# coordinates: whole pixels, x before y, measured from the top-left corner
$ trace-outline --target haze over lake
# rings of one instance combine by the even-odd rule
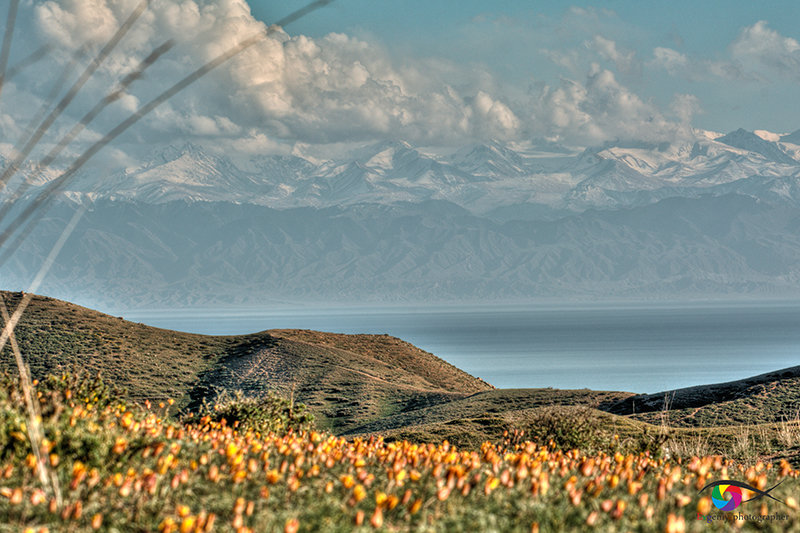
[[[651,392],[737,379],[800,364],[800,304],[758,303],[725,304],[591,306],[587,307],[533,306],[394,308],[333,308],[310,310],[259,310],[255,309],[199,310],[141,310],[124,313],[125,318],[164,328],[207,334],[239,334],[279,328],[300,328],[345,333],[393,334],[500,388],[531,387],[578,388]]]

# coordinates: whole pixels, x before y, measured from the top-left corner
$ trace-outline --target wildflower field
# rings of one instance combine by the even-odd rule
[[[613,449],[589,453],[574,449],[558,449],[553,443],[529,442],[511,434],[499,443],[485,443],[477,449],[461,449],[446,443],[385,442],[381,437],[347,439],[308,429],[305,418],[296,428],[291,420],[268,433],[208,414],[194,417],[190,425],[170,418],[170,402],[143,408],[120,401],[120,396],[99,381],[53,376],[37,385],[45,437],[41,451],[50,471],[55,473],[62,501],[57,501],[51,486],[41,484],[27,435],[23,401],[13,379],[5,378],[0,407],[0,530],[7,531],[357,531],[582,531],[689,531],[728,530],[731,526],[770,531],[799,530],[796,493],[798,472],[787,462],[737,465],[719,456],[656,458],[648,452],[633,454]],[[738,478],[762,490],[784,480],[771,494],[785,504],[765,498],[744,504],[737,510],[752,516],[750,520],[733,520],[736,513],[721,513],[712,504],[710,489],[699,495],[697,491],[712,480]],[[784,520],[756,520],[776,514]],[[709,522],[697,516],[716,516]]]

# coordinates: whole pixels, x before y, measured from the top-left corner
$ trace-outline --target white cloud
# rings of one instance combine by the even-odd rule
[[[252,129],[279,140],[318,143],[371,139],[384,136],[402,137],[419,142],[455,143],[465,138],[506,137],[516,132],[520,122],[500,95],[490,93],[480,84],[455,90],[418,67],[396,64],[381,47],[337,32],[318,39],[278,32],[242,53],[163,107],[144,122],[157,132],[209,137],[234,137]],[[209,1],[166,0],[155,3],[125,38],[94,81],[95,98],[116,79],[135,68],[141,58],[166,38],[175,37],[180,45],[131,90],[132,94],[150,95],[244,39],[265,30],[265,26],[251,16],[244,0]],[[50,0],[33,5],[38,32],[63,48],[75,48],[88,41],[96,48],[110,37],[136,4],[137,0]],[[128,95],[127,104],[138,101]],[[91,31],[80,30],[90,24]]]
[[[516,116],[506,105],[499,101],[494,99],[486,93],[480,90],[472,103],[471,109],[473,113],[477,118],[483,129],[493,137],[508,137],[514,134],[521,124]]]
[[[717,81],[721,80],[738,81],[756,81],[760,78],[753,73],[745,71],[740,63],[734,60],[713,60],[693,58],[677,51],[666,47],[658,47],[653,50],[653,59],[648,62],[648,66],[663,69],[671,75],[681,77],[693,81]]]
[[[791,78],[796,79],[800,78],[800,43],[795,39],[783,36],[776,31],[769,28],[766,21],[760,21],[742,30],[740,34],[730,47],[732,57],[743,64],[746,69],[769,76]]]
[[[654,104],[647,102],[619,82],[612,71],[594,66],[583,82],[564,80],[559,86],[538,81],[540,90],[531,102],[522,90],[506,87],[487,70],[438,58],[398,58],[374,42],[339,33],[316,38],[279,31],[242,53],[152,113],[123,139],[129,146],[190,141],[244,153],[288,153],[294,145],[310,146],[372,141],[383,138],[402,138],[418,144],[457,144],[492,138],[556,137],[571,144],[596,143],[619,138],[665,140],[681,131],[698,107],[689,96],[676,101],[673,111],[679,120],[672,123]],[[125,96],[105,111],[83,138],[85,142],[97,138],[159,92],[205,62],[266,27],[251,16],[245,0],[155,0],[68,111],[77,118],[157,46],[170,37],[178,40],[177,46],[148,71]],[[140,0],[33,0],[25,14],[30,34],[57,45],[60,53],[25,78],[41,98],[58,66],[67,63],[71,51],[87,43],[92,55],[101,47],[127,17]],[[584,43],[622,74],[629,74],[641,68],[634,52],[599,34]],[[586,61],[575,49],[563,48],[552,56],[569,67],[572,78],[579,79],[586,70]],[[14,114],[15,100],[0,99],[0,130],[11,133],[23,113]],[[571,13],[589,27],[596,27],[589,19],[613,14],[591,10]],[[70,126],[66,118],[54,129],[62,131]],[[662,49],[665,59],[673,51]],[[18,90],[13,99],[24,96]]]
[[[671,106],[671,110],[679,119],[682,125],[687,127],[690,126],[692,119],[696,114],[702,113],[702,110],[699,99],[695,96],[690,94],[676,94],[673,98]]]
[[[621,139],[634,139],[655,142],[678,139],[687,134],[689,129],[670,121],[652,104],[644,101],[619,82],[611,71],[594,65],[584,83],[564,79],[558,88],[547,87],[543,92],[536,106],[536,114],[531,120],[537,124],[539,134],[553,136],[561,140],[575,140],[587,144],[595,144],[606,140]]]
[[[662,47],[658,47],[653,50],[653,59],[651,62],[652,65],[662,68],[672,75],[674,75],[683,71],[689,66],[689,60],[687,56],[673,49]]]
[[[777,31],[770,29],[765,21],[759,21],[751,26],[744,28],[728,48],[729,56],[718,60],[690,57],[670,48],[658,47],[653,50],[653,58],[647,65],[666,70],[669,74],[693,80],[723,80],[753,82],[764,84],[779,78],[794,80],[800,79],[800,43],[795,39],[780,35]]]
[[[592,41],[586,41],[586,46],[595,49],[602,58],[614,63],[618,71],[622,73],[634,73],[640,71],[640,65],[632,50],[628,50],[618,46],[616,42],[599,35],[595,35]]]

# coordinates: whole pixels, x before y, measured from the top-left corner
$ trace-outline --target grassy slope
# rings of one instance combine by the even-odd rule
[[[16,331],[23,351],[37,377],[61,368],[78,368],[102,374],[107,380],[127,389],[134,400],[174,398],[184,408],[194,407],[220,389],[240,389],[252,394],[275,389],[309,406],[322,427],[347,435],[374,433],[430,441],[445,439],[464,444],[495,438],[509,427],[534,430],[548,407],[582,408],[609,431],[631,436],[651,424],[682,428],[702,445],[723,449],[740,436],[739,424],[761,424],[773,428],[759,438],[773,439],[775,425],[786,419],[796,419],[800,396],[800,366],[734,382],[682,389],[669,393],[668,411],[663,410],[665,394],[640,395],[585,390],[523,389],[498,389],[401,340],[384,335],[344,335],[298,330],[275,330],[240,336],[203,336],[153,328],[49,298],[35,297]],[[1,294],[12,309],[20,295],[6,292]],[[2,366],[13,365],[8,347],[0,358]],[[696,429],[713,426],[716,430]]]
[[[384,416],[465,396],[492,388],[488,384],[401,340],[381,335],[340,335],[292,330],[277,330],[239,336],[205,336],[160,329],[130,322],[62,301],[36,296],[32,301],[16,331],[19,343],[36,377],[61,369],[79,368],[91,372],[100,372],[105,379],[128,390],[131,397],[137,400],[174,398],[182,406],[191,408],[220,389],[240,389],[252,393],[276,389],[310,406],[322,425],[339,432]],[[9,308],[15,309],[21,294],[2,292]],[[0,361],[6,367],[13,365],[11,352],[7,346]]]
[[[790,368],[729,382],[684,388],[660,393],[629,396],[605,409],[612,413],[626,416],[657,424],[668,411],[670,425],[686,427],[773,423],[796,419],[800,410],[800,365]]]
[[[493,531],[513,532],[546,531],[650,532],[663,531],[698,533],[736,529],[780,532],[800,530],[796,492],[798,475],[787,463],[746,465],[716,457],[684,457],[685,461],[625,451],[617,441],[595,452],[546,448],[539,442],[484,443],[478,451],[457,450],[450,444],[387,443],[381,439],[339,439],[318,432],[244,433],[212,423],[184,427],[160,416],[163,410],[126,409],[109,391],[99,391],[82,400],[95,383],[48,379],[38,390],[53,480],[63,496],[62,506],[39,481],[24,431],[25,418],[21,393],[13,380],[6,380],[0,388],[0,531],[68,531],[77,533],[99,531],[245,531],[344,532],[403,531],[419,533]],[[787,503],[764,499],[742,506],[741,512],[754,515],[781,514],[781,521],[733,520],[738,513],[715,513],[708,490],[701,496],[696,490],[713,479],[742,479],[759,486],[776,487],[770,496]],[[717,519],[712,524],[695,517],[711,511]]]
[[[403,413],[361,426],[356,431],[364,432],[379,431],[423,423],[442,422],[461,417],[471,417],[500,414],[508,412],[555,405],[572,406],[578,405],[597,408],[603,405],[607,405],[630,395],[630,393],[602,392],[586,390],[528,389],[496,389],[474,394],[469,397],[411,412]]]

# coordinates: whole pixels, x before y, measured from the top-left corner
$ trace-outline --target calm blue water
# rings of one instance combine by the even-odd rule
[[[800,364],[800,304],[738,304],[724,305],[591,307],[582,309],[559,307],[445,307],[425,309],[359,308],[300,311],[215,310],[213,314],[200,310],[123,312],[124,318],[164,328],[207,334],[239,334],[277,328],[302,328],[344,333],[385,333],[404,339],[499,387],[543,387],[654,392],[680,387],[737,379]]]

